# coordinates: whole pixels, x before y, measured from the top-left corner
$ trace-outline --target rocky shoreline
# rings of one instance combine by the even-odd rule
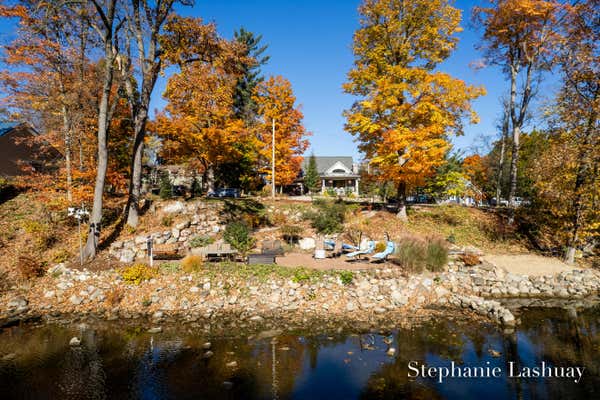
[[[600,272],[592,270],[573,271],[552,276],[532,277],[507,273],[502,269],[486,263],[470,268],[458,261],[449,262],[447,271],[442,273],[404,276],[396,268],[384,268],[368,271],[355,271],[351,282],[343,282],[338,272],[325,273],[317,279],[298,280],[276,276],[259,277],[236,276],[201,273],[191,274],[176,272],[164,273],[138,285],[126,284],[116,270],[97,272],[71,270],[60,264],[50,269],[45,277],[38,279],[29,287],[13,288],[0,299],[0,320],[4,325],[42,316],[48,320],[72,315],[81,316],[89,315],[111,321],[145,318],[149,324],[159,326],[164,321],[170,319],[199,326],[210,325],[216,321],[235,320],[240,325],[259,325],[270,319],[285,320],[299,324],[314,320],[377,325],[381,321],[409,323],[411,318],[425,318],[454,312],[480,316],[509,327],[519,322],[501,300],[508,298],[551,299],[555,298],[578,299],[596,295],[600,288]]]

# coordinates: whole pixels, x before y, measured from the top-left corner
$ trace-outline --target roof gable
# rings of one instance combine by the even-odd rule
[[[314,156],[317,164],[317,170],[319,174],[325,174],[329,171],[337,168],[332,168],[336,165],[341,165],[346,170],[352,173],[353,160],[351,156]],[[305,172],[310,160],[310,156],[304,158],[302,167]]]

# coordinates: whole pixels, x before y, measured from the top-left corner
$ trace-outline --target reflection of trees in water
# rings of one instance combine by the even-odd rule
[[[424,385],[413,378],[408,377],[408,364],[412,361],[424,362],[431,355],[435,355],[443,359],[462,363],[463,352],[465,345],[465,340],[468,335],[464,325],[459,325],[453,321],[437,321],[428,323],[412,329],[398,331],[396,335],[397,352],[393,362],[384,364],[377,372],[370,377],[360,396],[363,399],[394,399],[399,398],[422,399],[435,399],[442,398],[435,389]],[[474,333],[478,341],[481,333]]]
[[[547,386],[547,391],[554,398],[592,398],[595,394],[597,398],[597,389],[600,384],[600,310],[596,308],[587,310],[577,315],[573,315],[566,310],[530,309],[522,320],[522,325],[518,328],[521,333],[532,345],[538,362],[545,361],[555,366],[585,366],[584,376],[580,383],[576,385],[571,379],[547,379],[541,382]],[[532,391],[537,389],[532,383]]]
[[[592,398],[600,382],[600,363],[598,356],[600,345],[600,312],[596,311],[569,317],[566,312],[531,310],[522,314],[522,324],[515,334],[501,335],[497,327],[476,323],[442,320],[394,333],[392,346],[397,349],[394,359],[384,355],[387,348],[383,336],[370,334],[342,334],[306,336],[284,335],[275,340],[211,339],[214,356],[209,359],[203,358],[202,344],[208,340],[200,335],[164,332],[153,339],[141,329],[104,327],[86,331],[80,348],[71,348],[68,344],[70,337],[80,334],[72,328],[45,327],[37,329],[14,329],[0,335],[0,355],[17,352],[19,356],[9,363],[0,360],[0,392],[3,398],[43,397],[50,398],[205,398],[212,399],[233,398],[256,399],[273,398],[274,376],[279,399],[298,395],[298,376],[308,386],[323,384],[323,371],[329,363],[344,361],[334,382],[327,381],[329,385],[358,388],[359,384],[343,381],[374,371],[361,390],[360,397],[366,399],[408,398],[417,399],[437,399],[443,396],[439,385],[407,378],[409,361],[484,363],[490,356],[486,351],[491,347],[501,352],[506,369],[510,360],[528,366],[543,360],[558,365],[584,365],[587,373],[579,386],[566,380],[510,380],[494,383],[518,398],[542,397],[565,398]],[[226,380],[234,384],[229,391],[223,384]],[[225,366],[230,361],[237,361],[237,368]],[[317,368],[318,359],[325,359],[326,363]],[[324,393],[317,388],[312,393]],[[345,368],[354,369],[349,374]]]
[[[81,330],[82,346],[71,347],[66,350],[61,366],[61,374],[58,383],[62,396],[61,397],[65,399],[102,399],[106,398],[105,390],[105,377],[102,360],[99,355],[96,343],[97,338],[96,333],[92,330]]]

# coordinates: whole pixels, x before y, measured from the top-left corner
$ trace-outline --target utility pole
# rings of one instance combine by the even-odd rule
[[[271,196],[274,200],[275,196],[275,119],[272,119],[272,183],[272,196]]]

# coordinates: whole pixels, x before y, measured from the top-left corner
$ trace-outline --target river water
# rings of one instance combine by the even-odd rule
[[[134,325],[61,326],[53,325],[14,327],[0,332],[0,399],[371,399],[600,399],[600,307],[575,312],[559,308],[531,308],[520,311],[521,325],[514,331],[504,331],[495,325],[448,318],[427,322],[418,327],[384,332],[285,332],[273,338],[269,332],[250,336],[235,332],[229,337],[207,337],[187,328],[176,326],[157,334],[150,334]],[[424,365],[440,371],[451,366],[452,361],[462,372],[477,367],[497,367],[502,373],[497,377],[474,378],[458,377],[443,379],[419,376],[409,366]],[[517,374],[524,367],[539,367],[542,361],[549,367],[561,366],[586,368],[578,384],[571,378],[528,378],[508,375],[511,364]],[[74,336],[82,338],[81,346],[70,346],[69,341]],[[210,342],[210,354],[206,354],[206,342]]]

